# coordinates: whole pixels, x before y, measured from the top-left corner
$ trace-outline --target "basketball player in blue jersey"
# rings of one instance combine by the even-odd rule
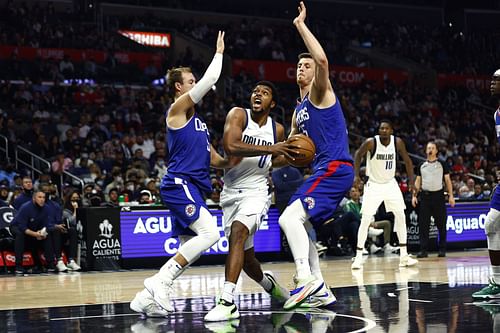
[[[275,122],[269,115],[271,110],[277,105],[277,94],[276,89],[272,83],[267,81],[259,81],[253,89],[250,100],[251,108],[247,109],[235,107],[227,114],[223,140],[226,154],[240,159],[239,163],[226,171],[224,177],[224,188],[221,194],[220,202],[224,214],[224,230],[229,242],[229,253],[226,260],[225,273],[225,281],[222,294],[217,304],[205,317],[205,321],[218,321],[235,319],[240,316],[234,301],[235,288],[242,269],[246,272],[248,276],[258,283],[276,300],[284,303],[290,294],[287,289],[281,287],[271,273],[262,271],[260,264],[255,256],[253,238],[259,228],[262,218],[267,212],[270,205],[270,199],[267,180],[271,166],[277,166],[278,161],[286,163],[283,154],[291,158],[294,152],[292,145],[285,142],[285,130],[283,125]],[[272,160],[273,155],[278,158]]]
[[[348,141],[346,125],[340,103],[334,93],[329,77],[329,66],[327,57],[321,45],[306,25],[306,7],[302,1],[298,8],[299,15],[293,21],[309,52],[300,55],[297,67],[297,83],[299,87],[301,100],[293,115],[290,135],[302,133],[310,137],[316,146],[316,155],[312,165],[313,173],[291,198],[279,221],[281,227],[286,235],[296,266],[296,289],[291,292],[291,296],[284,305],[284,309],[291,309],[304,303],[311,307],[325,306],[336,302],[336,298],[324,282],[320,269],[318,254],[314,245],[307,232],[315,224],[320,224],[332,217],[333,213],[353,182],[353,162],[348,150]]]
[[[183,67],[170,70],[167,75],[167,82],[174,99],[167,115],[167,141],[170,154],[167,173],[162,180],[160,191],[164,205],[169,209],[172,215],[172,236],[179,236],[181,244],[176,255],[167,261],[157,274],[144,280],[145,289],[138,293],[130,305],[132,310],[149,316],[164,316],[175,310],[170,301],[173,282],[183,271],[220,238],[218,229],[205,203],[203,195],[211,192],[211,184],[209,174],[209,166],[221,168],[229,166],[227,159],[223,159],[210,144],[209,132],[205,123],[196,112],[194,107],[219,79],[222,68],[224,45],[224,32],[219,31],[216,44],[216,53],[202,79],[197,84],[190,68]]]
[[[490,209],[487,215],[484,227],[487,238],[488,247],[491,266],[491,274],[488,285],[482,289],[472,294],[473,298],[480,299],[500,299],[500,186],[497,185],[493,194],[490,204]],[[500,68],[493,75],[490,87],[491,94],[496,97],[500,97]],[[494,115],[497,138],[500,144],[500,105],[499,105]]]

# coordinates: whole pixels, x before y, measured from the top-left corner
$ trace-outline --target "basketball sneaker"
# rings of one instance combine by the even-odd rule
[[[391,243],[386,243],[383,248],[385,254],[395,253],[399,251],[399,247],[395,247],[390,244]]]
[[[283,307],[285,310],[289,310],[300,305],[303,302],[311,295],[314,294],[322,288],[324,284],[324,282],[318,279],[317,279],[312,275],[307,278],[301,280],[297,279],[297,285],[296,289],[292,290],[288,299],[285,303]]]
[[[264,272],[264,275],[268,277],[272,284],[272,289],[269,291],[265,291],[269,294],[270,294],[272,298],[281,303],[283,303],[287,301],[290,296],[290,292],[279,284],[274,277],[271,272]]]
[[[381,249],[383,248],[379,247],[373,243],[370,246],[370,252],[371,254],[375,254],[379,253],[379,252],[383,250]]]
[[[170,300],[170,294],[172,290],[173,281],[166,281],[161,279],[156,275],[149,278],[144,279],[144,285],[145,287],[157,303],[166,311],[173,312],[174,308]]]
[[[204,320],[210,322],[222,321],[226,321],[239,318],[240,316],[239,312],[234,302],[230,303],[223,299],[219,299],[215,307],[211,310],[205,315]]]
[[[165,310],[157,304],[147,290],[143,290],[137,293],[135,297],[130,304],[130,309],[135,312],[143,314],[148,317],[163,317],[168,316],[169,312]]]
[[[298,306],[302,309],[307,309],[323,307],[327,307],[335,304],[337,300],[330,288],[324,284],[322,288],[316,293],[308,297],[309,298]]]
[[[233,320],[221,322],[208,322],[204,324],[205,328],[214,333],[232,333],[237,332],[238,326],[239,328],[240,320],[238,319],[233,319]]]
[[[58,260],[56,266],[56,270],[59,272],[67,272],[68,270],[67,266],[64,264],[63,260]]]
[[[81,268],[73,259],[65,266],[69,269],[67,270],[76,271],[80,271],[81,269]]]
[[[408,254],[409,255],[407,255],[400,257],[400,260],[399,267],[407,267],[416,265],[418,262],[418,260],[413,258]]]
[[[351,266],[352,271],[353,270],[357,269],[361,269],[363,266],[363,260],[362,256],[355,255],[357,256],[353,258],[353,262]]]
[[[498,285],[491,277],[489,280],[489,284],[480,290],[472,294],[473,299],[474,298],[491,299],[500,299],[500,285]]]

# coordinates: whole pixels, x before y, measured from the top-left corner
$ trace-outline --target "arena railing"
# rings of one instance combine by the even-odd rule
[[[9,151],[8,144],[8,140],[6,136],[0,135],[0,152],[2,152],[5,157],[6,158],[2,159],[8,163],[10,162]]]

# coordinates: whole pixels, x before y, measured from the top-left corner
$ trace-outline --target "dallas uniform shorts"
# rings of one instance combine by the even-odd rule
[[[160,193],[164,204],[170,211],[172,215],[172,236],[185,235],[197,235],[188,227],[199,218],[200,208],[203,207],[209,211],[202,194],[199,188],[188,181],[176,177],[171,179],[164,179],[160,189]]]
[[[267,188],[263,189],[233,189],[225,187],[221,193],[220,204],[223,210],[223,222],[225,235],[229,239],[231,231],[231,227],[234,221],[238,221],[245,225],[249,231],[249,236],[244,245],[244,250],[248,250],[254,246],[254,234],[259,229],[262,219],[267,213],[271,203]]]
[[[364,216],[374,216],[382,202],[384,202],[387,212],[391,212],[404,211],[406,207],[402,193],[395,179],[394,178],[386,183],[377,183],[369,181],[364,186],[363,200],[361,210],[361,214]]]
[[[326,169],[317,169],[303,184],[290,199],[288,205],[294,202],[295,200],[300,199],[303,206],[306,212],[309,216],[309,221],[314,224],[320,224],[331,218],[338,205],[344,197],[346,193],[352,186],[354,176],[353,167],[350,162],[336,161],[331,161]]]

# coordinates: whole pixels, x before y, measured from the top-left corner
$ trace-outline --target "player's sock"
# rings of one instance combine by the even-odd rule
[[[295,261],[297,273],[297,279],[301,280],[306,278],[310,276],[311,275],[311,271],[308,258],[296,258]]]
[[[409,254],[407,252],[407,247],[405,244],[404,246],[400,244],[400,256],[403,257]]]
[[[221,298],[229,303],[233,303],[234,301],[234,293],[236,286],[236,284],[229,281],[225,281]]]
[[[162,267],[160,270],[159,274],[161,278],[167,281],[173,281],[180,274],[182,270],[182,266],[172,258],[166,262]]]
[[[265,291],[269,293],[271,290],[273,286],[272,282],[271,281],[266,275],[267,274],[263,274],[263,278],[259,283],[263,288]]]

